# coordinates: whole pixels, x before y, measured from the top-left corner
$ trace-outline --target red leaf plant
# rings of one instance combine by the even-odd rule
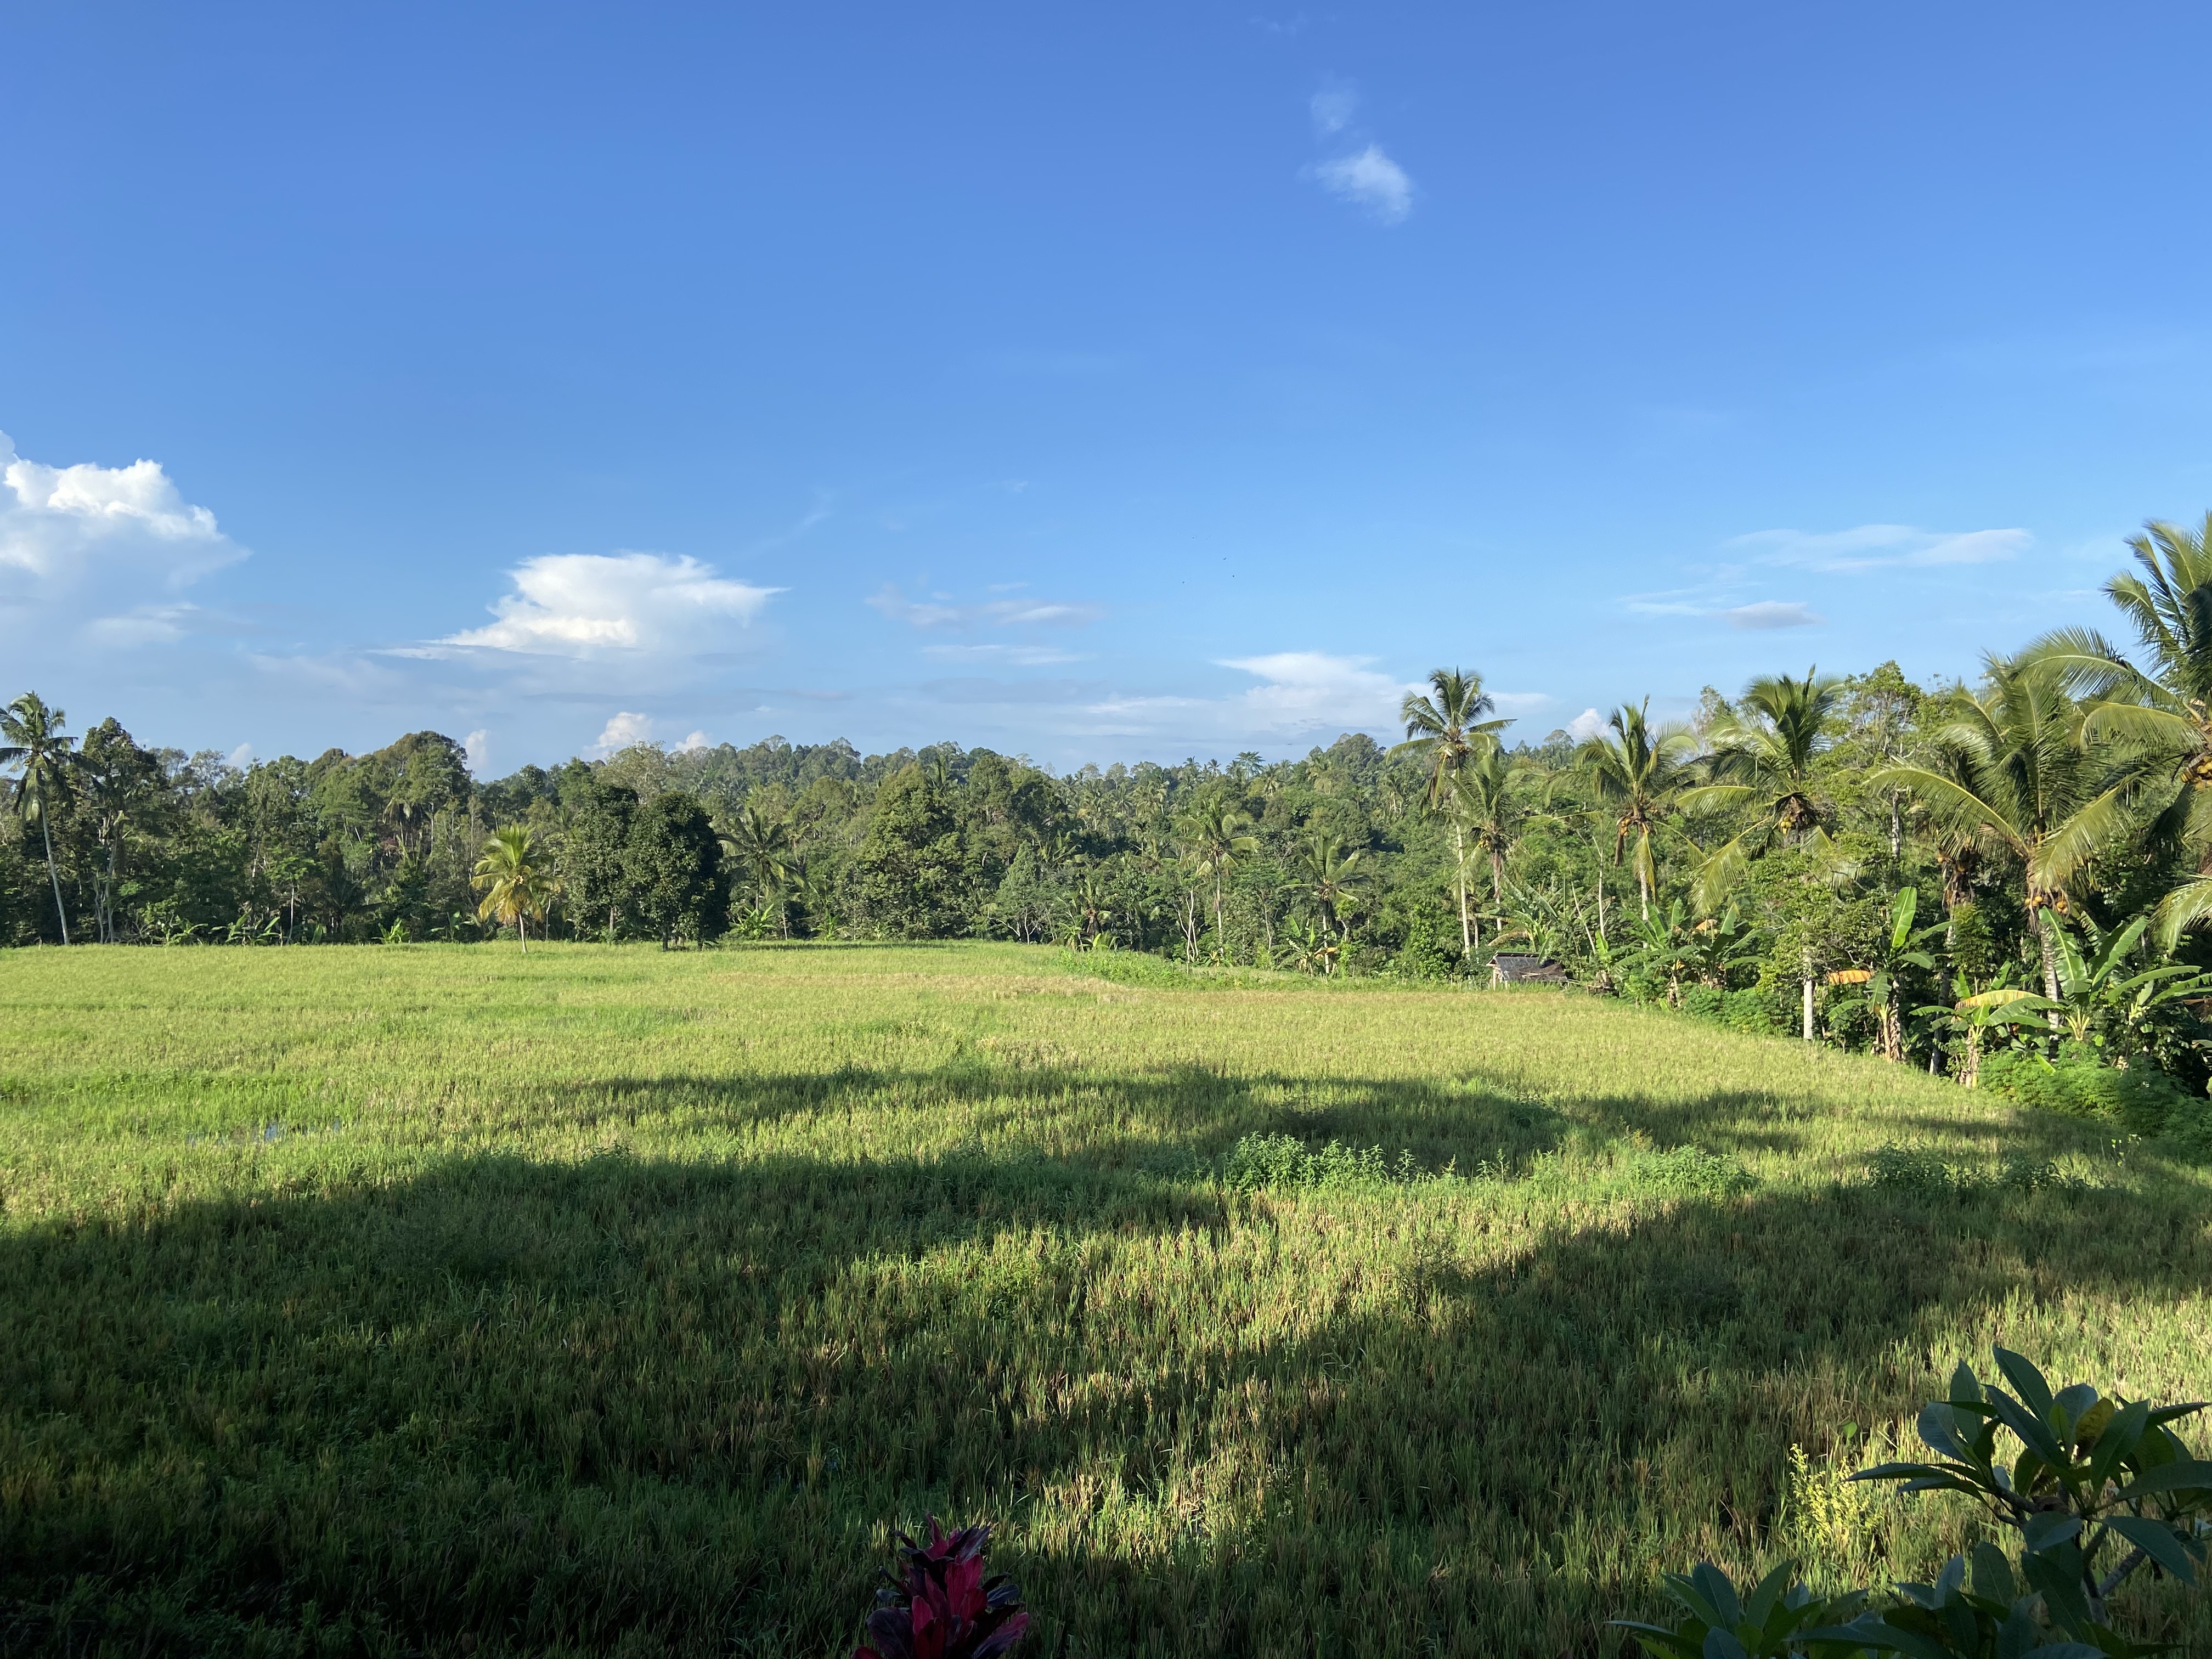
[[[963,1528],[947,1535],[932,1516],[929,1543],[921,1546],[902,1533],[897,1535],[902,1571],[878,1592],[877,1606],[866,1622],[870,1644],[856,1650],[852,1659],[991,1659],[1011,1650],[1028,1628],[1029,1613],[1021,1607],[1019,1588],[1007,1574],[985,1578],[983,1559],[991,1528],[983,1525]]]

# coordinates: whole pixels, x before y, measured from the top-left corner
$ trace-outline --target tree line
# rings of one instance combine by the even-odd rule
[[[843,741],[668,751],[652,744],[483,782],[451,738],[416,732],[377,751],[230,765],[217,756],[143,748],[112,718],[73,737],[63,713],[26,693],[0,719],[14,833],[0,837],[0,940],[270,945],[537,937],[702,945],[723,938],[1005,939],[1318,974],[1486,979],[1501,952],[1553,962],[1589,988],[1662,1002],[1733,1024],[1855,1046],[1972,1079],[1982,1054],[2033,1038],[2203,1083],[2200,925],[2212,911],[2212,514],[2197,529],[2154,523],[2131,542],[2136,568],[2106,586],[2132,640],[2066,629],[1986,663],[1977,683],[1915,684],[1891,662],[1856,676],[1775,673],[1729,696],[1709,686],[1691,720],[1655,722],[1645,702],[1615,708],[1597,733],[1513,741],[1476,673],[1442,668],[1403,706],[1404,740],[1389,748],[1354,732],[1298,760],[1092,766],[1060,776],[1022,758],[945,744],[866,757]]]

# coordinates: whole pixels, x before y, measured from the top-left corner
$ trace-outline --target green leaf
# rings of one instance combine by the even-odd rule
[[[2196,1583],[2196,1565],[2173,1528],[2163,1522],[2145,1517],[2114,1516],[2106,1518],[2105,1525],[2140,1549],[2162,1569],[2185,1584]]]
[[[1740,1640],[1728,1630],[1717,1627],[1708,1630],[1701,1651],[1703,1659],[1750,1659],[1750,1656]]]
[[[2055,1470],[2066,1467],[2071,1461],[2040,1415],[2032,1414],[2001,1389],[1990,1390],[1990,1403],[1995,1407],[1999,1419],[2040,1460]]]
[[[1930,1402],[1923,1407],[1915,1425],[1920,1438],[1932,1449],[1947,1455],[1964,1460],[1972,1456],[1960,1436],[1960,1427],[1954,1407],[1944,1402]]]
[[[1662,1649],[1683,1659],[1701,1659],[1700,1644],[1668,1628],[1639,1621],[1615,1620],[1607,1621],[1609,1626],[1634,1632],[1640,1644],[1650,1651]]]
[[[1778,1564],[1763,1577],[1751,1593],[1746,1609],[1749,1623],[1764,1627],[1776,1603],[1788,1588],[1796,1573],[1796,1562],[1786,1559]]]
[[[2136,1401],[2119,1409],[2097,1432],[2089,1459],[2089,1479],[2093,1486],[2100,1491],[2121,1462],[2133,1452],[2141,1441],[2151,1415],[2148,1402]]]
[[[2039,1370],[2025,1358],[1999,1346],[1992,1350],[2000,1370],[2012,1384],[2021,1401],[2039,1419],[2046,1417],[2052,1403],[2052,1394],[2045,1380]]]
[[[1948,1402],[1954,1406],[1978,1406],[1984,1403],[1984,1395],[1981,1385],[1968,1364],[1962,1358],[1954,1369],[1949,1386]]]
[[[2123,1502],[2152,1493],[2174,1491],[2212,1488],[2212,1462],[2197,1460],[2179,1460],[2148,1469],[2119,1493]]]
[[[1690,1576],[1690,1582],[1715,1615],[1708,1619],[1708,1624],[1731,1628],[1742,1622],[1743,1612],[1735,1588],[1728,1575],[1709,1561],[1694,1567]]]
[[[2019,1587],[2004,1553],[1992,1543],[1984,1541],[1977,1545],[1972,1553],[1972,1578],[1975,1593],[1978,1595],[2008,1604],[2019,1597]]]
[[[2046,1512],[2031,1516],[2023,1527],[2024,1547],[2027,1551],[2039,1553],[2051,1548],[2079,1535],[2083,1526],[2079,1516],[2062,1512]]]

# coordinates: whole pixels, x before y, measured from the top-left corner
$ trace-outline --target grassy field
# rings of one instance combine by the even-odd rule
[[[0,960],[0,1650],[87,1653],[826,1653],[849,1649],[893,1524],[989,1518],[1041,1620],[1040,1654],[1387,1653],[1611,1654],[1603,1620],[1651,1609],[1656,1575],[1709,1556],[1733,1567],[1794,1553],[1820,1577],[1917,1572],[1970,1532],[1954,1499],[1869,1499],[1832,1480],[1892,1442],[1956,1359],[2004,1340],[2065,1375],[2164,1398],[2212,1395],[2212,1176],[1898,1068],[1557,994],[1149,988],[1091,978],[1046,950],[955,945],[661,952],[623,947],[17,951]],[[2008,1156],[2057,1170],[1941,1189],[1870,1178],[1891,1144],[1993,1176]],[[2144,1594],[2132,1616],[2212,1652],[2205,1613]]]

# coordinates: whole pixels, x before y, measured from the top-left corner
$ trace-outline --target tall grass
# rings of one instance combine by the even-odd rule
[[[2168,1398],[2212,1395],[2212,1188],[2203,1173],[1891,1066],[1567,996],[1127,985],[1071,971],[1059,952],[985,945],[669,952],[619,947],[13,951],[0,966],[0,1648],[117,1653],[821,1652],[850,1644],[894,1524],[989,1518],[1039,1620],[1038,1650],[1078,1653],[1613,1653],[1604,1619],[1650,1607],[1656,1575],[1708,1556],[1734,1569],[1793,1553],[1816,1574],[1922,1571],[1970,1533],[1951,1499],[1869,1504],[1834,1494],[1841,1423],[1887,1445],[1954,1361],[2001,1340],[2063,1374]],[[2204,1643],[2206,1623],[2144,1591],[2133,1616]]]

